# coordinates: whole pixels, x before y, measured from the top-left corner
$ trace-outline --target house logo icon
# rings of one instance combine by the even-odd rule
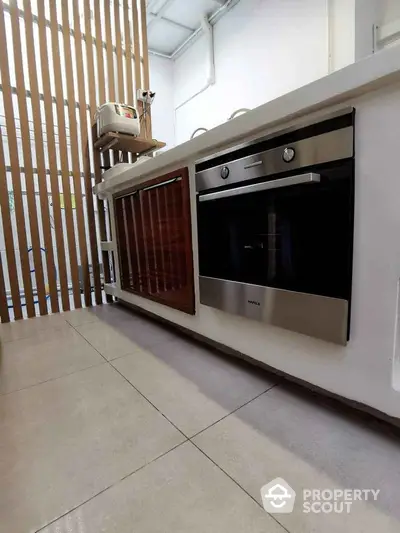
[[[264,508],[269,513],[290,513],[293,511],[296,494],[290,485],[282,478],[276,478],[261,488],[261,496]]]

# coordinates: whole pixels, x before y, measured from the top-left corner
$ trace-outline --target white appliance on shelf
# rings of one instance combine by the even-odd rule
[[[137,110],[132,106],[120,103],[108,102],[99,107],[96,113],[97,131],[98,137],[110,132],[122,133],[136,136],[140,136],[140,124]]]

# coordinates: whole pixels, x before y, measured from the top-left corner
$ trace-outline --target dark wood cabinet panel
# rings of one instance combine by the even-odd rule
[[[122,289],[170,306],[190,314],[195,314],[193,262],[191,228],[189,179],[187,167],[145,183],[113,199],[116,223],[121,283]]]

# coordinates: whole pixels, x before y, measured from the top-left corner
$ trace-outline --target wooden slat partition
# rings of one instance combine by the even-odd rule
[[[75,235],[74,230],[69,168],[67,152],[66,128],[62,80],[61,65],[59,60],[60,56],[60,51],[58,29],[57,11],[55,2],[50,2],[51,39],[53,54],[53,62],[56,98],[57,118],[62,178],[65,215],[70,264],[72,283],[73,296],[75,308],[79,308],[82,306],[81,301]]]
[[[76,209],[81,266],[83,287],[85,302],[86,307],[91,305],[91,293],[89,268],[83,207],[82,191],[78,150],[78,138],[75,102],[76,102],[73,79],[72,58],[71,42],[69,28],[69,19],[68,2],[62,2],[62,16],[64,40],[64,52],[66,71],[68,102],[69,123],[70,141],[72,154],[72,166]],[[85,102],[79,101],[79,106],[85,106]],[[76,301],[74,306],[78,307]],[[78,296],[80,302],[80,293]]]
[[[8,270],[10,274],[10,286],[15,319],[22,319],[22,311],[18,278],[16,274],[17,270],[13,238],[11,217],[10,212],[5,163],[2,136],[0,131],[0,205],[2,216],[3,230]]]
[[[98,249],[96,237],[96,229],[92,188],[90,161],[89,141],[85,89],[85,82],[83,65],[82,36],[80,25],[80,18],[78,0],[73,0],[74,31],[75,35],[75,57],[77,73],[79,99],[79,111],[81,130],[81,150],[84,157],[84,176],[86,200],[86,204],[88,216],[88,226],[92,263],[92,269],[95,292],[95,298],[96,304],[101,303],[100,269],[98,262]],[[86,40],[86,46],[92,52],[92,39],[89,33]],[[93,60],[91,64],[93,67]]]
[[[48,312],[47,307],[45,285],[44,281],[40,238],[35,193],[31,146],[29,127],[27,120],[20,119],[20,129],[22,140],[24,168],[25,172],[25,181],[26,187],[32,250],[34,267],[34,276],[36,279],[36,283],[40,314],[45,316]],[[27,101],[25,95],[25,86],[23,72],[22,52],[20,30],[18,7],[16,2],[11,2],[10,7],[10,12],[12,29],[13,49],[15,68],[18,105],[20,117],[28,117]]]
[[[36,157],[36,164],[38,171],[38,180],[42,226],[48,278],[51,306],[52,312],[59,312],[59,306],[57,289],[56,272],[51,232],[51,226],[49,208],[49,202],[47,190],[44,150],[44,142],[41,123],[40,102],[38,85],[37,68],[34,46],[27,46],[27,54],[29,74],[34,133]],[[28,43],[34,43],[33,26],[33,20],[30,0],[24,0],[25,23],[26,39]]]
[[[0,256],[0,321],[48,314],[50,303],[52,312],[82,307],[82,292],[85,306],[92,306],[92,290],[97,305],[103,302],[101,269],[98,240],[108,240],[110,236],[107,202],[94,199],[92,188],[93,180],[98,184],[102,178],[101,157],[104,165],[129,160],[127,151],[121,153],[111,149],[102,154],[92,148],[96,138],[95,113],[98,106],[109,100],[135,104],[137,88],[149,88],[145,0],[69,0],[65,2],[37,0],[37,17],[33,13],[33,3],[29,0],[0,1],[0,67],[3,109],[6,125],[0,133],[0,199],[2,240],[5,244],[5,255]],[[142,136],[151,138],[151,125],[148,106],[145,110],[140,102],[137,109],[142,118]],[[102,256],[104,282],[110,282],[114,257],[103,251]],[[151,292],[160,290],[158,277],[150,281]],[[141,205],[153,221],[153,205]],[[153,270],[158,268],[158,257],[152,257]],[[155,235],[156,226],[147,229]],[[127,212],[134,206],[130,202],[127,206]],[[82,4],[84,13],[83,21],[80,12]],[[141,50],[144,55],[142,73]],[[6,152],[3,142],[9,141]],[[142,24],[142,43],[139,37]]]
[[[38,0],[38,21],[40,52],[44,100],[45,121],[47,144],[47,152],[49,164],[51,191],[51,198],[53,209],[54,228],[58,265],[58,279],[61,291],[62,307],[64,311],[68,311],[70,308],[66,262],[65,245],[62,221],[59,184],[56,154],[55,129],[53,114],[53,108],[49,68],[49,59],[48,46],[46,36],[46,25],[44,0]]]
[[[5,16],[3,2],[0,2],[0,67],[3,91],[3,98],[5,111],[11,170],[18,238],[22,275],[24,287],[26,305],[28,317],[35,317],[35,311],[33,297],[32,284],[28,253],[28,246],[22,194],[22,189],[20,177],[18,150],[15,125],[15,120],[13,104],[10,81],[10,76],[8,58],[8,50],[6,37]],[[18,275],[15,270],[14,275]]]

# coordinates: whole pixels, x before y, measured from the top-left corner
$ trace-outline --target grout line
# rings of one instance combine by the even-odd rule
[[[150,465],[189,441],[187,438],[186,440],[180,443],[141,466],[129,473],[94,495],[74,507],[51,521],[38,529],[33,533],[38,533],[56,522],[66,516],[72,513],[89,502],[110,489],[114,487],[131,476]]]
[[[54,381],[73,375],[84,371],[90,369],[100,366],[104,364],[104,362],[99,362],[99,363],[83,368],[55,377],[47,379],[48,380],[43,381],[18,389],[3,393],[0,393],[0,399],[4,396],[5,396],[18,392],[26,390]]]
[[[77,328],[81,326],[72,326],[70,323],[70,327],[76,331],[86,343],[100,355],[106,363],[109,363],[108,359],[96,348],[91,344]]]
[[[171,425],[185,437],[185,439],[190,440],[188,436],[178,427],[155,405],[139,390],[110,362],[109,361],[110,366],[126,381],[127,381],[132,388],[137,392],[155,409],[168,421]]]
[[[16,342],[28,339],[32,337],[39,332],[40,333],[45,333],[49,331],[50,330],[55,330],[64,329],[65,325],[70,326],[70,324],[66,321],[65,320],[65,324],[62,324],[41,329],[37,330],[33,333],[29,333],[20,337],[16,338],[17,339],[3,340],[0,342],[3,344],[8,344],[14,342]],[[25,319],[23,320],[28,320],[35,319],[35,317],[32,317],[31,318]],[[36,317],[37,318],[44,318],[42,317]],[[50,316],[52,315],[48,315],[46,316]],[[17,321],[20,322],[22,321]],[[13,322],[16,323],[18,322]]]
[[[86,339],[80,332],[76,330],[96,352],[98,352],[109,365],[113,369],[138,393],[158,412],[180,433],[184,436],[187,441],[190,438],[179,428],[155,405],[138,389],[111,363],[120,358],[116,358],[112,360],[108,360]],[[132,354],[126,354],[127,356]],[[125,356],[120,356],[123,357]]]
[[[230,479],[246,494],[262,509],[281,527],[288,533],[291,533],[286,527],[279,522],[275,516],[271,514],[264,510],[263,506],[244,488],[228,473],[210,457],[194,442],[190,438],[189,441],[192,444],[206,457],[223,473]]]
[[[50,382],[82,372],[86,370],[100,366],[105,362],[109,362],[99,353],[80,333],[76,328],[72,326],[69,322],[64,319],[68,327],[75,331],[85,340],[88,345],[98,353],[102,357],[104,361],[81,369],[70,372],[30,385],[4,393],[0,393],[0,398],[14,393],[30,389],[44,384]],[[16,339],[12,341],[4,341],[7,342],[15,342],[19,340],[25,340],[31,336],[30,334],[28,337],[24,337],[20,339]],[[62,326],[58,326],[50,329],[64,329],[64,325]],[[48,331],[44,329],[43,332]]]
[[[279,383],[275,383],[265,390],[253,398],[249,400],[235,409],[224,416],[198,432],[190,437],[189,436],[189,440],[190,440],[196,437],[202,433],[206,431],[223,420],[230,416],[242,408],[246,406],[263,395],[268,393],[268,392],[274,388],[279,385]]]
[[[226,418],[240,409],[258,398],[264,394],[268,393],[272,389],[277,386],[281,384],[278,382],[273,384],[256,396],[238,407],[221,418],[201,430],[190,437],[187,435],[173,422],[152,402],[127,378],[113,365],[113,362],[123,357],[126,357],[135,353],[135,352],[130,353],[110,360],[106,359],[101,352],[90,343],[75,327],[71,325],[86,341],[90,346],[100,354],[103,358],[124,380],[128,382],[131,387],[137,392],[151,405],[172,425],[187,439],[190,440],[194,438],[200,434]],[[140,347],[140,351],[145,351],[149,349]]]

